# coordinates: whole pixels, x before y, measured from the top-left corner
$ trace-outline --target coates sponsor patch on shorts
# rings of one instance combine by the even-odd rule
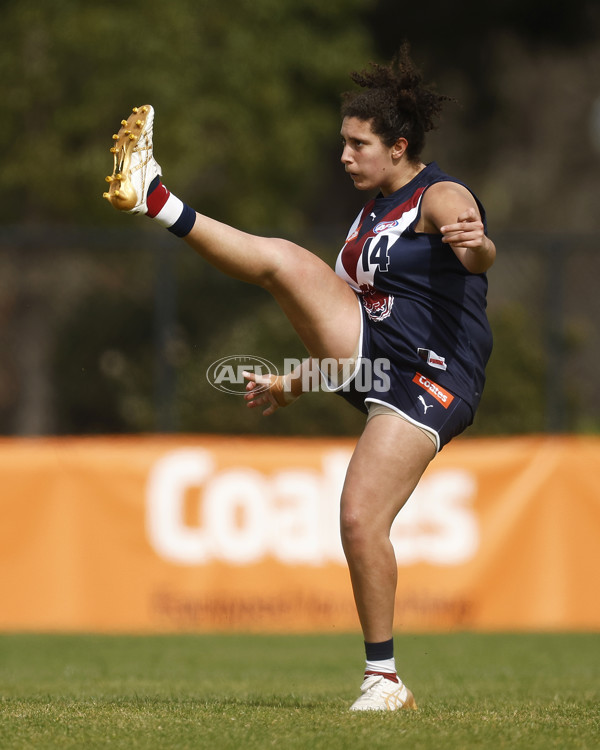
[[[446,408],[453,402],[454,396],[430,379],[417,372],[412,380],[431,395]]]
[[[389,221],[381,222],[374,227],[373,232],[376,234],[380,233],[388,229],[391,229],[399,224],[399,220]]]

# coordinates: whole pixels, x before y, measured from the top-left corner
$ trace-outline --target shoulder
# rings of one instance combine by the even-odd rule
[[[465,200],[471,203],[475,203],[474,197],[471,191],[463,184],[449,178],[445,180],[436,182],[427,187],[423,197],[423,201],[431,204],[456,201]]]
[[[480,207],[473,193],[463,184],[449,178],[432,184],[426,189],[422,199],[422,219],[425,231],[439,231],[439,227],[456,221],[456,217],[468,208],[474,208],[481,217]]]

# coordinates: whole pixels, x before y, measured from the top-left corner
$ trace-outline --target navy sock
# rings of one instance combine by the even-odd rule
[[[364,643],[366,656],[367,661],[381,661],[393,658],[394,654],[394,643],[393,638],[387,641],[374,643]]]
[[[196,218],[196,211],[186,204],[185,203],[180,218],[167,230],[170,232],[181,238],[186,236],[190,232],[194,225]]]

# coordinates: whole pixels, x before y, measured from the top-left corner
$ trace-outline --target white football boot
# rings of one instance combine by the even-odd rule
[[[394,682],[380,675],[366,675],[361,687],[361,695],[350,707],[350,711],[393,711],[401,709],[417,710],[417,706],[412,693],[402,682]]]
[[[149,187],[154,178],[162,174],[160,167],[153,157],[153,145],[152,141],[153,131],[154,109],[149,105],[134,107],[128,119],[121,120],[121,129],[112,136],[114,143],[110,150],[114,157],[113,173],[105,179],[111,186],[103,195],[117,210],[143,214],[147,213],[146,199]]]

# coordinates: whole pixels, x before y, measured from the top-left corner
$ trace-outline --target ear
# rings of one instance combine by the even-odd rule
[[[400,159],[405,152],[408,145],[408,141],[404,137],[400,137],[392,147],[391,150],[391,155],[393,159]]]

